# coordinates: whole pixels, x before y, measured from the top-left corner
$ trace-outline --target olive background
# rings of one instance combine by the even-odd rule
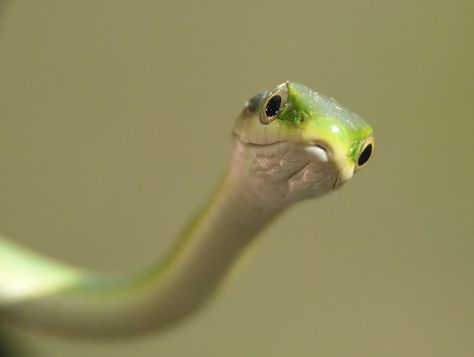
[[[377,142],[374,158],[344,188],[323,198],[305,202],[293,207],[264,232],[252,253],[214,301],[187,322],[163,334],[108,342],[69,340],[14,327],[8,331],[35,356],[364,356],[474,356],[474,288],[473,159],[474,5],[472,1],[216,1],[174,2],[134,1],[2,1],[0,9],[0,232],[31,248],[73,264],[106,273],[138,271],[163,256],[185,224],[214,189],[230,158],[230,126],[246,100],[256,93],[286,80],[298,81],[331,96],[367,119],[375,128]]]

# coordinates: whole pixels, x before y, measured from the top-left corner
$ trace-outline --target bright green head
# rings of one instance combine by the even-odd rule
[[[353,172],[357,170],[367,162],[373,152],[374,144],[373,129],[367,122],[358,115],[345,108],[331,98],[320,94],[300,84],[287,82],[280,85],[271,91],[263,93],[251,99],[247,104],[245,109],[237,121],[233,131],[243,143],[259,145],[268,145],[280,142],[289,142],[303,146],[312,148],[315,154],[333,163],[340,172],[339,176],[342,181],[346,181],[351,177]]]

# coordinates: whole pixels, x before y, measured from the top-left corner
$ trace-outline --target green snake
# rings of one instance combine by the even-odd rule
[[[110,337],[148,333],[165,328],[180,320],[204,304],[249,245],[267,225],[292,204],[302,200],[320,196],[339,188],[351,178],[371,157],[374,147],[373,129],[364,119],[346,109],[334,100],[297,83],[285,82],[250,99],[235,122],[232,132],[233,148],[230,164],[220,184],[209,201],[187,228],[164,260],[135,276],[112,277],[104,276],[65,265],[22,248],[4,238],[0,238],[0,316],[2,321],[14,322],[47,331],[71,335],[95,337]]]

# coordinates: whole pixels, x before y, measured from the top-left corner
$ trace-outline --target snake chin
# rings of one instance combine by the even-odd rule
[[[234,174],[238,176],[240,180],[245,180],[249,191],[254,198],[265,198],[272,197],[285,202],[292,202],[319,196],[332,190],[341,184],[339,167],[333,159],[329,151],[321,145],[310,145],[285,141],[264,145],[247,144],[237,139],[234,154]]]
[[[325,162],[313,159],[304,166],[289,178],[288,183],[288,189],[291,195],[292,195],[298,200],[316,197],[331,191],[337,187],[339,174],[336,166],[331,162]]]

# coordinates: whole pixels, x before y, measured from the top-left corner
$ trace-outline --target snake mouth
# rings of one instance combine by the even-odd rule
[[[353,168],[346,160],[342,159],[340,153],[335,150],[326,142],[322,140],[313,140],[309,142],[295,142],[292,140],[280,140],[268,143],[262,143],[250,142],[241,138],[237,133],[233,132],[232,135],[238,143],[244,147],[258,149],[258,150],[275,148],[281,145],[290,144],[294,144],[296,149],[295,155],[300,155],[302,165],[298,168],[288,175],[290,179],[302,172],[312,164],[317,164],[321,170],[328,170],[335,171],[334,180],[329,186],[333,189],[337,189],[344,185],[345,182],[352,177]]]
[[[242,144],[251,147],[268,147],[280,144],[287,143],[292,143],[296,145],[300,146],[305,149],[306,152],[315,157],[322,159],[322,161],[329,161],[333,156],[333,151],[327,143],[321,140],[313,140],[309,142],[289,140],[288,139],[282,140],[278,140],[271,142],[260,143],[243,140],[234,130],[231,135]]]
[[[232,137],[241,144],[248,147],[257,147],[261,148],[270,147],[291,142],[288,140],[281,140],[269,143],[260,143],[250,142],[242,139],[236,132],[232,132]]]
[[[304,147],[305,152],[309,154],[312,158],[322,162],[328,162],[332,156],[332,151],[327,148],[328,146],[324,143],[320,142],[316,142]]]

